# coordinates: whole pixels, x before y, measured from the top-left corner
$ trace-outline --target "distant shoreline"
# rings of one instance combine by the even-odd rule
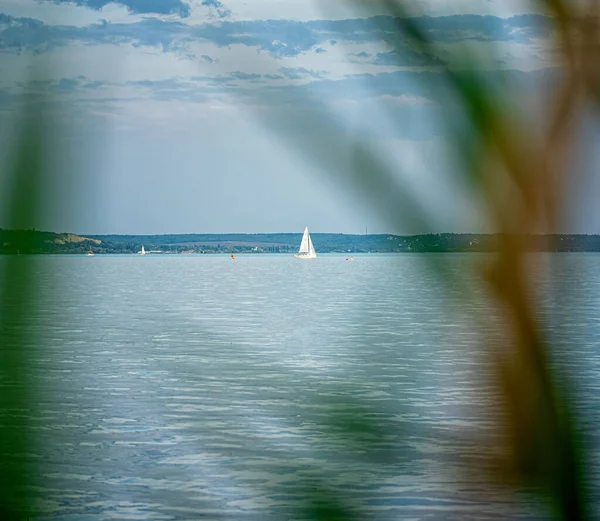
[[[149,235],[95,235],[83,236],[66,233],[45,232],[34,230],[0,230],[0,254],[83,254],[91,250],[94,254],[135,254],[144,246],[146,251],[155,250],[151,255],[176,254],[254,254],[273,253],[290,254],[298,251],[302,233],[258,234],[193,234]],[[404,236],[388,234],[363,235],[312,233],[311,236],[317,253],[337,253],[349,255],[363,253],[477,253],[497,251],[502,236],[498,234],[469,234],[447,233]],[[527,235],[528,252],[600,252],[600,235],[569,234]]]
[[[452,251],[423,251],[401,252],[383,252],[379,251],[351,253],[345,252],[319,252],[317,256],[328,256],[333,255],[344,256],[389,255],[430,254],[454,254],[458,255],[463,254],[491,254],[495,251],[462,251],[454,250]],[[0,257],[31,256],[86,256],[86,252],[10,252],[0,252]],[[204,252],[188,254],[173,252],[154,252],[143,255],[144,256],[165,256],[169,257],[178,256],[192,256],[196,257],[201,256],[223,256],[228,258],[231,254],[227,252]],[[288,252],[240,252],[233,255],[243,257],[266,256],[292,256],[296,253]],[[543,250],[526,250],[525,253],[554,253],[558,254],[581,253],[600,253],[600,251],[580,250],[561,250],[557,251]],[[130,253],[115,253],[102,251],[94,254],[93,256],[121,256],[125,257],[138,256],[142,256],[132,252]]]

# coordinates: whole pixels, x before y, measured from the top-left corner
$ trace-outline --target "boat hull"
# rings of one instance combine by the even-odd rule
[[[310,254],[306,253],[308,254],[294,254],[295,257],[301,259],[313,259],[317,257],[317,255],[315,254]]]

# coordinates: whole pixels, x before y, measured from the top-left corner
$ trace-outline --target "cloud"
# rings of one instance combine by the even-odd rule
[[[261,79],[262,75],[254,73],[248,73],[239,71],[235,71],[231,73],[230,72],[230,77],[235,79],[238,80],[249,81],[253,81]]]
[[[369,53],[365,51],[362,51],[358,53],[350,53],[348,56],[354,57],[363,60],[370,58],[371,58],[372,55]]]
[[[455,97],[445,75],[435,71],[399,71],[374,74],[354,74],[338,80],[322,79],[321,72],[302,68],[284,68],[279,68],[279,74],[261,74],[236,71],[214,77],[209,76],[175,77],[158,80],[140,80],[120,82],[93,81],[83,75],[55,80],[42,80],[19,83],[20,90],[39,92],[44,89],[81,95],[84,99],[89,91],[110,87],[115,97],[123,96],[123,89],[139,89],[137,96],[142,97],[141,90],[152,96],[164,97],[167,93],[174,98],[176,93],[187,100],[195,94],[212,95],[216,99],[225,94],[233,94],[232,103],[298,107],[312,105],[316,102],[326,104],[342,100],[361,101],[377,99],[402,105],[449,104]],[[479,76],[491,87],[507,81],[521,92],[534,92],[537,86],[555,81],[560,69],[546,69],[529,73],[518,71],[487,71]],[[254,84],[258,81],[266,79],[280,82],[267,84],[257,89]],[[315,80],[307,83],[289,83],[281,80],[310,79]]]
[[[78,78],[61,78],[56,85],[56,90],[60,92],[73,92],[76,88],[80,86],[81,80]]]
[[[319,79],[305,83],[289,83],[296,73],[308,79],[315,71],[282,68],[281,74],[255,74],[238,71],[215,77],[206,76],[176,77],[159,80],[147,80],[116,82],[93,81],[83,76],[31,82],[23,85],[18,95],[11,91],[0,91],[0,111],[6,112],[27,100],[46,100],[64,108],[62,113],[76,116],[83,121],[87,119],[86,112],[112,114],[111,107],[121,107],[117,112],[121,117],[126,113],[136,116],[128,124],[137,125],[148,116],[140,107],[155,107],[150,111],[173,115],[170,123],[176,127],[181,124],[173,114],[191,111],[197,114],[224,109],[251,112],[260,122],[262,118],[274,130],[290,133],[315,131],[315,122],[328,118],[363,122],[368,135],[382,137],[400,137],[417,140],[444,135],[450,130],[440,125],[446,110],[455,113],[457,97],[443,73],[432,71],[399,71],[374,74],[354,74],[339,80]],[[539,85],[555,81],[558,69],[527,73],[519,71],[488,71],[481,76],[490,86],[506,82],[514,86],[514,92],[526,95],[539,92]],[[460,116],[452,120],[460,124]],[[387,126],[382,125],[384,120],[388,120]]]
[[[91,81],[86,83],[82,85],[83,88],[93,90],[100,89],[106,86],[108,82],[101,81],[95,80],[97,81]]]
[[[393,96],[385,94],[375,98],[379,101],[396,105],[425,105],[430,106],[436,104],[432,100],[419,96],[406,96],[408,95]]]
[[[350,75],[340,80],[323,80],[302,84],[290,84],[268,85],[257,91],[238,91],[237,95],[244,101],[248,98],[271,106],[282,105],[293,107],[309,106],[317,104],[327,105],[344,100],[363,102],[367,100],[395,101],[399,105],[426,105],[435,106],[442,105],[447,107],[456,104],[457,97],[445,74],[433,71],[398,71],[373,74],[362,74]],[[491,93],[495,92],[494,85],[509,83],[517,93],[535,93],[541,85],[556,81],[560,69],[545,69],[529,73],[518,71],[487,71],[480,74],[481,81],[488,85]]]
[[[231,11],[226,7],[222,1],[218,0],[202,0],[201,5],[212,8],[215,14],[220,18],[224,18],[230,15]]]
[[[126,82],[126,85],[146,87],[154,88],[178,90],[191,86],[192,84],[177,78],[169,78],[171,79],[159,80],[142,80]]]
[[[375,65],[394,66],[428,66],[443,65],[444,62],[437,58],[413,51],[407,48],[399,49],[384,53],[377,53],[373,59],[369,62]]]
[[[240,93],[240,95],[251,96],[271,105],[281,104],[298,107],[304,104],[312,104],[316,101],[325,104],[343,99],[360,101],[385,95],[397,97],[401,96],[426,98],[432,101],[442,96],[445,88],[444,75],[434,72],[399,71],[390,73],[350,75],[343,79],[337,80],[323,80],[302,84],[288,84],[276,86],[266,86],[259,92]]]
[[[186,45],[192,42],[209,42],[219,47],[242,45],[266,52],[277,58],[294,57],[320,48],[321,44],[343,42],[355,44],[379,43],[388,48],[375,57],[374,64],[415,65],[432,65],[432,59],[412,50],[405,37],[398,34],[395,20],[390,17],[380,16],[366,19],[297,21],[283,20],[229,21],[191,25],[181,21],[150,18],[134,23],[110,23],[104,22],[83,27],[65,26],[50,26],[31,18],[17,18],[0,14],[0,49],[20,52],[24,50],[38,53],[76,41],[88,44],[116,44],[129,43],[133,45],[158,47],[167,52],[186,52]],[[489,16],[459,15],[438,18],[424,17],[415,20],[436,42],[449,43],[467,40],[526,42],[546,34],[547,28],[546,18],[538,15],[524,15],[506,19]]]
[[[188,17],[190,14],[190,5],[180,0],[44,0],[59,4],[74,4],[87,7],[92,9],[99,10],[109,4],[114,3],[124,5],[131,13],[142,14],[161,14],[165,15],[172,14],[178,15],[182,17]]]
[[[301,67],[293,68],[287,67],[283,67],[278,70],[283,76],[289,79],[294,80],[307,79],[305,78],[321,79],[326,71],[319,71],[309,70],[305,68]]]
[[[40,94],[44,92],[48,93],[51,92],[57,94],[84,94],[89,91],[96,90],[109,86],[113,86],[117,84],[105,81],[92,81],[88,78],[82,75],[74,77],[65,77],[54,80],[49,79],[21,81],[15,84],[21,96],[24,94],[28,96],[33,93]]]
[[[0,13],[0,49],[16,52],[28,51],[35,53],[40,53],[75,42],[82,42],[88,44],[112,44],[131,43],[135,45],[160,46],[165,50],[169,50],[179,35],[183,34],[186,25],[175,22],[166,22],[156,19],[150,19],[134,24],[110,24],[105,21],[84,27],[64,26],[53,26],[47,25],[38,20],[30,18],[16,18]]]

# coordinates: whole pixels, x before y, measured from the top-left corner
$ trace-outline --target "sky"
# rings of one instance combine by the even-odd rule
[[[0,0],[0,195],[7,199],[11,163],[25,105],[31,104],[46,130],[42,214],[35,228],[84,234],[127,234],[261,232],[299,232],[307,225],[313,232],[362,233],[411,233],[422,231],[405,216],[392,215],[383,199],[399,193],[398,208],[416,199],[430,217],[434,231],[486,231],[486,226],[468,194],[447,174],[454,166],[447,130],[439,121],[440,107],[448,100],[439,79],[439,64],[411,49],[394,34],[394,20],[372,0],[117,0]],[[494,58],[486,61],[490,83],[509,78],[534,100],[532,85],[543,83],[556,65],[545,44],[549,36],[535,3],[526,1],[468,0],[417,0],[410,2],[411,13],[421,19],[448,58],[466,45],[478,54],[496,48]],[[394,177],[389,189],[378,194],[354,183],[350,173],[357,163],[357,142],[368,152],[370,159]],[[582,195],[595,193],[596,185],[583,173],[584,188],[571,195],[579,203],[567,231],[591,233],[600,221],[599,209]],[[6,226],[6,212],[0,212],[0,226]]]

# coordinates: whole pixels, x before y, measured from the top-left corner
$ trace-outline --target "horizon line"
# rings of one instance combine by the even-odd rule
[[[157,233],[82,233],[68,231],[66,232],[59,232],[44,230],[39,230],[35,228],[4,228],[0,227],[0,231],[32,231],[42,233],[52,233],[60,235],[76,235],[82,237],[114,236],[123,237],[129,236],[134,237],[200,235],[302,235],[302,231],[294,232],[228,232],[179,232]],[[358,236],[362,237],[369,236],[383,236],[408,237],[435,235],[501,235],[507,233],[489,231],[483,232],[461,231],[449,231],[439,232],[429,231],[431,232],[411,233],[406,234],[389,232],[375,233],[357,233],[335,232],[309,232],[313,235],[337,235]],[[514,232],[515,235],[547,236],[566,235],[593,236],[598,236],[600,233],[566,232],[532,233],[522,233]]]

